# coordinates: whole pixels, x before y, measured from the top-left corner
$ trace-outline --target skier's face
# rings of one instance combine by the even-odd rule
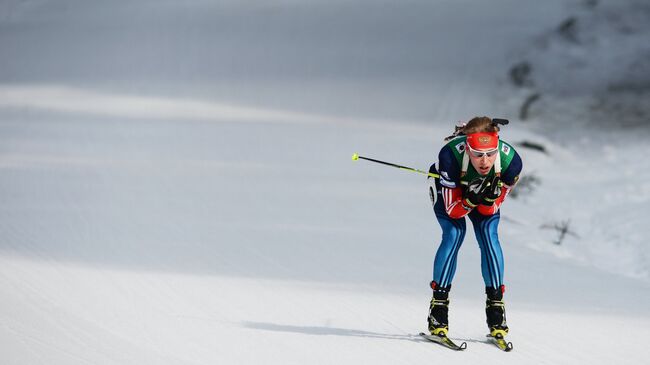
[[[469,153],[470,160],[472,164],[476,170],[480,175],[487,175],[492,168],[496,160],[499,155],[497,149],[483,150],[474,150],[468,147],[466,152]]]

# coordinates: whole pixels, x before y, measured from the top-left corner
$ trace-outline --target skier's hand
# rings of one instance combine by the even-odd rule
[[[484,196],[491,181],[490,179],[486,178],[476,178],[470,182],[464,192],[463,197],[463,203],[467,206],[471,208],[475,207],[482,202]]]
[[[496,200],[500,197],[501,193],[500,182],[500,177],[495,175],[491,180],[489,185],[486,189],[482,198],[481,204],[485,205],[492,206]]]

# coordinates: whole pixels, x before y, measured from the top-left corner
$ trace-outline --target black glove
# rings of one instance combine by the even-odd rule
[[[471,208],[475,207],[482,202],[486,191],[488,188],[491,181],[487,178],[476,178],[470,182],[464,192],[463,199],[463,203],[467,206]]]
[[[500,182],[501,182],[500,177],[495,175],[491,180],[489,185],[486,189],[482,198],[481,204],[492,206],[496,200],[500,197],[501,193]]]

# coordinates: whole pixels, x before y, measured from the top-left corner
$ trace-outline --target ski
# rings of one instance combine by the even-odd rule
[[[489,340],[489,342],[494,344],[495,345],[500,349],[503,351],[508,352],[512,350],[514,345],[510,342],[506,341],[504,337],[502,335],[498,334],[496,337],[489,334],[487,336]]]
[[[445,335],[429,335],[421,332],[419,335],[428,340],[432,342],[436,343],[453,350],[459,351],[466,350],[467,346],[466,342],[462,342],[459,346],[455,343]]]

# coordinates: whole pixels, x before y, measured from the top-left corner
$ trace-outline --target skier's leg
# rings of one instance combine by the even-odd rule
[[[445,215],[436,214],[443,231],[442,240],[435,257],[433,279],[430,286],[433,290],[433,296],[430,303],[428,321],[428,327],[431,334],[436,335],[446,334],[448,330],[448,310],[449,300],[448,298],[452,280],[456,269],[457,255],[466,231],[465,220],[454,220]]]
[[[497,231],[500,215],[498,211],[494,216],[483,216],[479,214],[470,214],[476,236],[481,252],[481,257],[482,273],[486,288],[486,312],[487,324],[493,336],[500,335],[504,337],[508,330],[505,313],[505,305],[503,301],[503,295],[506,287],[503,285],[504,269],[504,261]]]
[[[435,214],[442,229],[442,239],[435,256],[433,272],[433,280],[438,287],[450,287],[455,273],[458,253],[464,239],[466,228],[466,224],[464,219],[452,219],[445,215]]]
[[[465,218],[457,219],[450,218],[446,213],[442,196],[442,187],[438,180],[430,179],[436,182],[429,187],[430,196],[433,206],[435,215],[442,229],[442,239],[435,255],[433,273],[433,280],[438,288],[445,288],[450,287],[455,273],[458,252],[465,236],[466,230],[466,225]]]
[[[477,241],[479,245],[481,253],[481,268],[484,281],[486,287],[490,287],[495,289],[499,288],[503,285],[504,269],[504,262],[503,255],[497,232],[500,216],[499,212],[491,216],[484,216],[477,212],[472,212],[470,215]]]
[[[442,201],[438,200],[434,207],[437,219],[442,229],[442,240],[434,258],[433,280],[430,285],[433,290],[433,296],[430,303],[428,321],[429,332],[434,335],[446,334],[448,330],[448,316],[449,292],[455,272],[458,252],[465,236],[466,228],[465,219],[451,219],[446,213],[442,205]]]

